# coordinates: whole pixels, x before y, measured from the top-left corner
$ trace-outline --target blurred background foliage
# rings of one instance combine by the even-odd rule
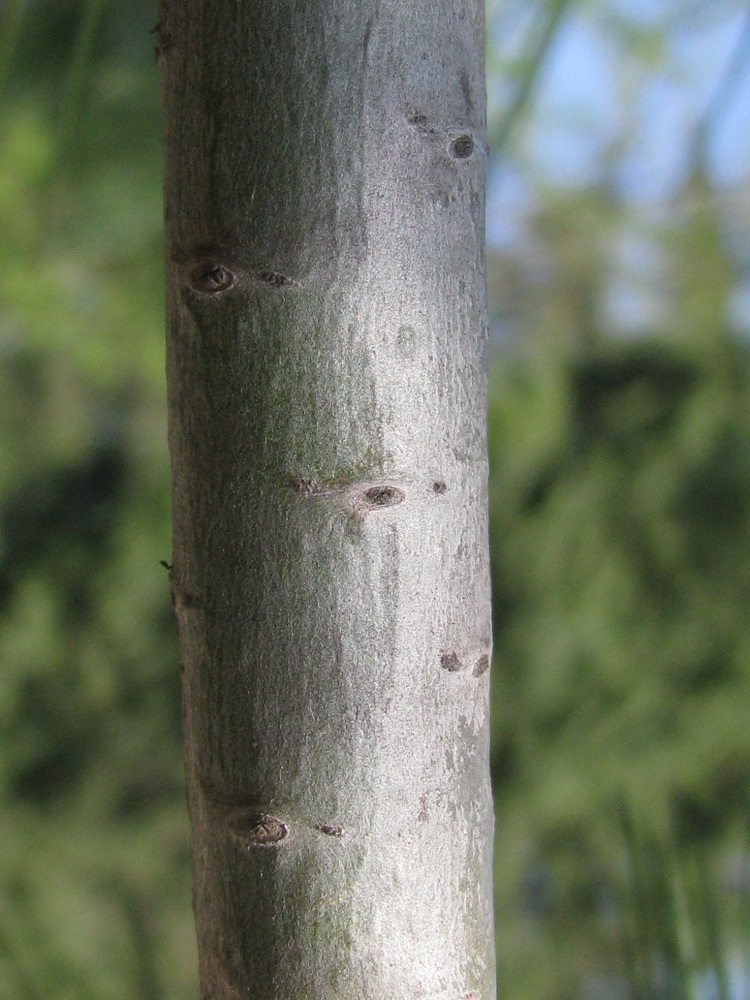
[[[489,432],[495,629],[492,766],[497,808],[496,878],[500,995],[506,1000],[745,999],[750,992],[750,440],[748,335],[750,331],[750,10],[730,0],[498,0],[488,6],[491,166],[488,211],[488,275],[493,335]],[[167,577],[159,562],[171,554],[163,346],[160,99],[154,56],[153,0],[5,0],[0,11],[0,771],[0,998],[195,1000],[197,989],[179,707],[179,673]]]

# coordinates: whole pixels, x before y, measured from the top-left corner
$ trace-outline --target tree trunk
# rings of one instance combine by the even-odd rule
[[[164,83],[166,130],[166,222],[170,435],[174,489],[173,590],[181,643],[189,805],[194,837],[194,876],[202,997],[214,1000],[490,1000],[494,993],[491,863],[492,815],[488,770],[488,673],[491,651],[486,503],[484,224],[484,29],[482,0],[163,0],[157,50]]]

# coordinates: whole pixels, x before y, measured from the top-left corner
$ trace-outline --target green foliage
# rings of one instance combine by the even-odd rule
[[[102,4],[29,4],[6,38],[3,112],[0,121],[0,418],[2,434],[0,473],[0,696],[2,839],[0,870],[0,996],[38,998],[189,997],[195,995],[195,954],[190,895],[188,824],[184,802],[178,671],[168,581],[158,559],[169,556],[169,496],[163,368],[159,117],[149,3],[105,12]],[[42,77],[28,70],[43,65]]]
[[[497,375],[491,400],[491,433],[495,644],[493,773],[498,806],[499,845],[498,876],[506,896],[518,891],[519,872],[549,880],[547,905],[560,922],[563,937],[592,922],[586,933],[595,935],[609,890],[605,870],[621,854],[622,840],[612,819],[615,801],[624,792],[635,805],[644,837],[666,837],[676,810],[695,821],[683,825],[688,840],[714,840],[744,818],[750,765],[750,682],[748,584],[750,577],[750,426],[746,403],[750,382],[747,352],[726,340],[722,354],[707,355],[653,340],[628,344],[604,343],[594,351],[558,357],[554,364],[536,357],[508,366]],[[499,949],[509,958],[501,932]]]

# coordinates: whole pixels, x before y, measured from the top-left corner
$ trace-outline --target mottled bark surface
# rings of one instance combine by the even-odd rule
[[[195,900],[203,998],[214,1000],[492,1000],[494,988],[491,864],[492,815],[488,770],[488,669],[491,646],[486,522],[484,220],[484,7],[476,0],[165,0],[157,44],[165,94],[168,371],[174,490],[174,590],[183,665],[189,803],[194,835]]]

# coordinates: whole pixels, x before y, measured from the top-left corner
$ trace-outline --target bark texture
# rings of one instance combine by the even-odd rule
[[[203,1000],[492,1000],[494,988],[491,864],[492,815],[488,769],[488,669],[491,651],[486,503],[484,223],[484,5],[473,0],[163,0],[157,47],[165,97],[168,372],[174,491],[173,589],[181,643],[189,805],[194,835],[195,900]]]

